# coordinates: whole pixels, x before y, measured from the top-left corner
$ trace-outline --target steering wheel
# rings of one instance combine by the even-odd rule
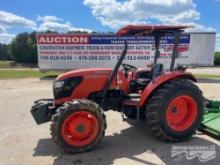
[[[122,65],[124,69],[126,78],[128,76],[128,72],[132,69],[135,69],[136,71],[137,67],[135,67],[135,66],[123,63],[122,64]]]

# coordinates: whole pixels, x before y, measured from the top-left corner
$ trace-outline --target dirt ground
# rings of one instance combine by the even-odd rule
[[[193,164],[195,165],[201,163],[197,157],[191,160],[187,160],[184,158],[177,160],[171,157],[171,150],[173,146],[207,146],[214,145],[216,152],[216,158],[203,164],[217,165],[220,161],[220,142],[199,132],[189,141],[180,143],[167,143],[156,140],[147,129],[146,125],[143,121],[139,124],[135,122],[123,122],[119,113],[111,111],[106,112],[107,120],[107,128],[106,135],[102,141],[94,150],[85,153],[72,155],[72,154],[61,151],[56,145],[52,143],[50,138],[49,123],[38,126],[35,123],[30,113],[30,108],[34,100],[41,98],[52,98],[52,80],[26,79],[16,79],[14,80],[0,80],[0,161],[0,165],[30,165],[34,164],[47,165],[53,164],[56,165],[81,164],[92,165],[124,164],[128,165],[133,164],[148,164],[152,165],[161,164]],[[206,97],[216,98],[220,98],[220,80],[203,80],[198,84],[203,91]]]

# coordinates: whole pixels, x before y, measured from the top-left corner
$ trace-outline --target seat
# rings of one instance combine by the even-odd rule
[[[149,78],[137,78],[137,79],[130,82],[130,88],[131,92],[133,92],[137,90],[143,90],[152,80],[163,72],[163,64],[159,64],[160,63],[153,65],[153,66],[150,73]]]
[[[155,64],[152,69],[151,72],[151,78],[153,79],[162,73],[163,73],[163,68],[164,70],[163,64],[157,63],[159,64]]]

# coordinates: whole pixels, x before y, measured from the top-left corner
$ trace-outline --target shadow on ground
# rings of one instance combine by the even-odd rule
[[[153,165],[157,163],[152,159],[157,157],[166,164],[172,165],[173,164],[193,164],[195,165],[200,163],[197,157],[191,160],[187,160],[183,154],[182,158],[178,157],[171,157],[171,150],[172,146],[186,146],[190,145],[195,146],[206,146],[215,145],[216,153],[220,153],[220,147],[216,144],[212,142],[202,138],[195,136],[190,141],[178,143],[169,143],[161,142],[155,139],[147,129],[143,123],[135,125],[123,130],[122,130],[120,134],[115,134],[112,136],[105,136],[101,143],[94,149],[88,152],[79,154],[73,154],[62,151],[49,139],[40,139],[34,151],[34,156],[51,156],[55,157],[53,165],[73,164],[79,165],[83,164],[84,165],[108,165],[114,163],[115,160],[121,158],[130,159],[130,161],[138,163]],[[219,163],[220,159],[218,156],[216,158],[207,162],[202,164],[209,164],[214,165]],[[136,155],[140,155],[142,154],[141,158]]]

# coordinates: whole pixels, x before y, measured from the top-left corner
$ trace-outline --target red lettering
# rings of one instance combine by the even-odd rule
[[[66,35],[50,34],[39,34],[37,37],[38,44],[88,44],[89,40],[88,42],[88,35]]]

